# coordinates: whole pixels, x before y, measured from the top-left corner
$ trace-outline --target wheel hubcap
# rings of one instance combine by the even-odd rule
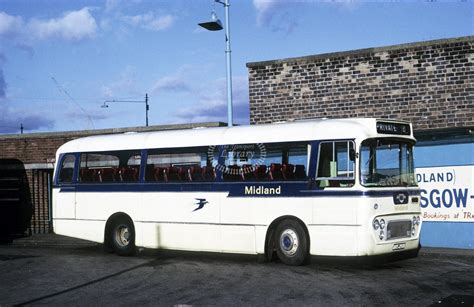
[[[115,235],[115,239],[118,244],[123,247],[128,245],[130,242],[130,232],[128,227],[124,225],[120,225],[122,226],[117,227]]]
[[[295,231],[291,229],[287,229],[282,232],[282,233],[279,240],[280,244],[280,247],[283,253],[289,256],[293,256],[297,251],[299,246],[299,242],[298,237]]]

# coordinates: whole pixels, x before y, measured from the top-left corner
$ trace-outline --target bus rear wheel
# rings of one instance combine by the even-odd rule
[[[275,244],[278,257],[284,264],[295,266],[302,265],[308,257],[308,240],[305,232],[301,224],[294,220],[286,219],[279,223],[276,229]]]
[[[135,235],[134,226],[132,221],[124,217],[118,217],[114,222],[109,234],[109,241],[114,252],[119,255],[124,256],[129,256],[135,254]]]

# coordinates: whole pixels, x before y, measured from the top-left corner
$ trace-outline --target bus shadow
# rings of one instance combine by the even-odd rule
[[[375,270],[398,269],[402,268],[401,261],[408,259],[407,257],[401,257],[401,258],[389,256],[374,256],[352,257],[330,257],[312,256],[310,266],[317,270],[332,270],[334,269],[347,271],[362,270],[368,271]]]
[[[158,249],[151,249],[148,248],[144,249],[139,249],[138,256],[142,257],[160,259],[158,260],[167,261],[171,260],[176,261],[182,260],[183,261],[197,261],[205,263],[215,263],[216,261],[220,262],[231,263],[255,263],[259,262],[257,255],[236,254],[226,253],[212,252],[172,250]]]
[[[33,212],[29,183],[25,168],[23,162],[17,159],[0,159],[0,244],[11,243],[15,237],[19,237],[24,236],[30,224],[32,218]]]
[[[219,262],[229,264],[250,264],[289,267],[274,256],[271,261],[267,261],[262,255],[236,254],[231,253],[184,251],[179,250],[147,249],[141,248],[137,254],[140,257],[149,258],[153,258],[161,264],[177,261],[198,261],[204,263],[214,263]],[[376,270],[399,269],[403,267],[401,261],[413,258],[413,255],[408,255],[396,254],[398,255],[382,256],[348,257],[333,257],[311,256],[308,260],[302,267],[305,267],[316,270],[345,270],[349,271],[358,270]]]

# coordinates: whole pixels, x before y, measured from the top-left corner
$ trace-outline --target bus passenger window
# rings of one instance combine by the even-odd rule
[[[105,152],[85,153],[81,154],[80,161],[79,178],[79,182],[84,183],[123,183],[138,182],[141,157],[141,153],[137,150],[131,151],[121,151]]]
[[[355,162],[354,145],[353,141],[339,141],[337,142],[321,142],[319,150],[319,155],[317,171],[317,177],[316,179],[320,188],[333,187],[349,187],[354,185],[354,166]]]
[[[307,174],[306,169],[308,161],[308,150],[309,146],[307,142],[290,142],[286,143],[268,143],[224,145],[220,155],[224,159],[225,167],[222,176],[223,181],[288,181],[307,180]]]
[[[288,164],[284,165],[284,170],[285,178],[289,179],[300,180],[307,180],[307,171],[306,173],[308,159],[309,145],[305,144],[301,145],[293,146],[289,149],[288,154]]]
[[[269,149],[265,144],[258,143],[254,144],[241,144],[223,145],[220,154],[224,161],[222,173],[222,179],[225,181],[241,181],[270,180],[272,171],[281,173],[281,164],[282,154],[281,149],[279,150]],[[271,164],[273,168],[270,167]]]
[[[141,155],[139,151],[135,152],[123,152],[121,156],[119,156],[121,163],[120,161],[119,177],[120,181],[125,182],[137,182],[139,179],[139,173],[141,161]],[[126,160],[126,164],[124,163]]]
[[[73,177],[75,159],[75,155],[66,155],[62,163],[60,172],[59,177],[59,183],[72,183]]]
[[[153,149],[148,151],[147,163],[145,173],[145,181],[150,182],[183,182],[206,181],[211,181],[215,179],[215,173],[207,154],[207,147],[199,147],[195,148],[182,148],[160,149]]]

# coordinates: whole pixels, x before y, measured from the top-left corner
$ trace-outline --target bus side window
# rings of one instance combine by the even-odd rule
[[[355,155],[354,144],[352,141],[333,141],[331,142],[322,142],[320,146],[316,180],[320,188],[333,187],[349,187],[353,185],[355,181],[354,176]]]
[[[59,176],[59,183],[72,183],[73,177],[74,168],[75,160],[75,156],[71,154],[72,155],[66,155],[62,163]]]
[[[287,143],[266,143],[224,145],[220,156],[223,158],[225,167],[221,178],[225,181],[299,181],[307,179],[308,146],[308,142],[289,142]]]
[[[215,172],[213,167],[210,163],[208,156],[208,147],[197,147],[195,148],[190,148],[152,149],[148,150],[148,155],[145,173],[145,181],[150,182],[178,182],[213,181],[215,178]]]
[[[308,145],[304,143],[304,144],[292,146],[288,151],[288,161],[287,168],[293,168],[294,170],[290,175],[285,172],[286,179],[303,180],[307,180],[307,173],[306,169],[308,160]]]
[[[127,183],[138,182],[141,156],[140,151],[134,150],[133,151],[126,150],[122,151],[99,152],[91,153],[81,153],[80,166],[78,178],[79,182],[89,184],[94,183]]]
[[[139,151],[134,152],[124,152],[120,157],[120,162],[119,177],[120,181],[125,182],[136,182],[139,180],[139,176],[141,160],[141,155]],[[126,163],[121,162],[126,160]]]

